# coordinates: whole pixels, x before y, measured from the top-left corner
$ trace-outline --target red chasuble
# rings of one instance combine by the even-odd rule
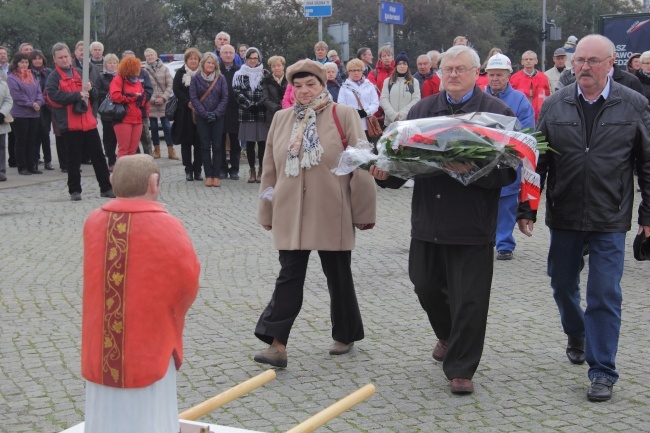
[[[182,335],[185,317],[198,292],[200,264],[188,235],[179,220],[168,214],[163,206],[157,202],[142,200],[117,200],[108,202],[90,214],[84,226],[84,274],[82,328],[82,375],[89,381],[107,386],[121,388],[138,388],[148,386],[162,378],[167,371],[170,357],[174,357],[176,369],[180,368],[183,358]]]

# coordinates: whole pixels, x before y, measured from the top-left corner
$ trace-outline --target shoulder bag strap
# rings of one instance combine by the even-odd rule
[[[348,143],[346,139],[340,123],[337,115],[336,112],[337,103],[333,104],[332,114],[342,142],[344,150],[348,147]]]
[[[215,78],[212,83],[208,88],[205,93],[201,96],[200,101],[201,102],[206,98],[211,91],[215,85],[219,77],[215,77]]]

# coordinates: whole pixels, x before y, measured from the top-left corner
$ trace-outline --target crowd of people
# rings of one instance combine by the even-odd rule
[[[372,142],[370,120],[378,119],[384,128],[397,121],[479,112],[517,117],[521,128],[538,128],[555,151],[540,155],[537,171],[546,190],[546,223],[552,231],[547,268],[567,342],[566,354],[571,364],[589,363],[589,401],[608,401],[618,377],[615,361],[621,319],[623,258],[626,232],[631,229],[635,168],[642,197],[638,218],[639,232],[650,238],[650,50],[633,57],[626,72],[616,65],[616,47],[604,36],[571,37],[553,55],[554,67],[545,73],[537,69],[537,54],[528,50],[521,56],[521,69],[515,73],[510,58],[495,46],[483,63],[464,37],[456,37],[453,46],[443,53],[434,51],[416,56],[416,73],[407,54],[382,46],[376,65],[370,47],[360,47],[355,58],[342,65],[337,53],[320,40],[314,47],[314,56],[287,66],[285,57],[275,55],[264,62],[261,49],[243,44],[235,49],[225,31],[215,37],[215,51],[203,54],[194,47],[184,52],[184,65],[172,75],[153,49],[146,49],[144,67],[132,52],[103,55],[103,46],[92,44],[92,64],[103,65],[87,83],[81,83],[80,42],[73,53],[63,42],[52,47],[55,68],[47,72],[44,55],[36,50],[14,54],[7,78],[0,80],[0,133],[13,132],[14,163],[20,174],[39,174],[39,150],[49,132],[44,111],[52,118],[62,170],[67,169],[71,200],[81,200],[79,165],[87,159],[92,162],[102,197],[114,197],[108,172],[121,167],[128,173],[127,159],[140,149],[154,158],[128,160],[147,169],[140,190],[128,194],[156,201],[160,180],[153,161],[161,156],[157,127],[160,120],[170,158],[175,158],[174,143],[179,142],[187,181],[205,180],[206,187],[220,187],[222,179],[238,180],[242,148],[249,165],[248,183],[259,183],[258,224],[272,231],[281,269],[270,301],[261,314],[254,332],[268,347],[253,357],[257,362],[281,368],[288,366],[287,347],[291,328],[300,311],[310,251],[319,253],[331,300],[332,338],[329,354],[346,355],[365,336],[350,265],[356,230],[372,229],[376,221],[376,185],[383,188],[413,187],[409,273],[418,299],[437,338],[431,357],[441,363],[453,394],[473,393],[473,377],[479,365],[485,338],[494,260],[511,260],[515,249],[514,226],[531,237],[537,213],[529,198],[519,196],[522,169],[499,165],[469,186],[443,174],[402,179],[374,166],[339,179],[329,171],[341,151],[363,139]],[[104,145],[98,134],[96,115],[99,96],[126,106],[126,117],[117,121],[103,120]],[[161,375],[179,365],[182,357],[163,352],[156,361]],[[579,277],[585,261],[589,260],[586,309],[580,305]],[[171,127],[165,109],[172,93],[178,102]],[[466,163],[449,163],[446,168],[461,175],[471,168]],[[104,206],[106,212],[131,212],[129,205]],[[93,273],[95,289],[104,283]],[[97,374],[83,374],[90,381],[97,381]],[[105,215],[91,217],[106,225]],[[53,168],[45,152],[45,169]],[[0,46],[0,62],[8,50]]]

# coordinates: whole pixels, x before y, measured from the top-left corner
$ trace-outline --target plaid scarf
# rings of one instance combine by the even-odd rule
[[[296,177],[299,173],[299,168],[304,168],[308,169],[318,164],[324,151],[320,141],[316,127],[316,115],[320,113],[334,102],[326,88],[324,91],[315,98],[308,105],[302,105],[296,100],[294,107],[296,117],[291,134],[287,154],[287,161],[285,169],[285,175]],[[299,165],[298,159],[301,146],[303,150],[303,157]]]

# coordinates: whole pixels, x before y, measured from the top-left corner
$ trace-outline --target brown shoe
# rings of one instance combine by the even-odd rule
[[[272,345],[265,350],[259,353],[254,356],[254,361],[259,363],[266,364],[276,367],[281,368],[287,368],[287,356],[286,352],[280,352],[278,348]]]
[[[212,186],[215,187],[220,187],[220,179],[218,178],[212,178]]]
[[[154,159],[159,159],[161,156],[160,150],[160,146],[158,145],[154,145],[154,150],[152,155]]]
[[[213,179],[209,177],[206,177],[205,182],[205,186],[208,187],[212,187],[213,185]]]
[[[349,353],[351,349],[354,345],[354,342],[353,342],[346,344],[339,342],[334,340],[331,345],[329,349],[329,354],[332,355],[340,355]]]
[[[257,175],[256,183],[261,183],[262,171],[262,167],[260,167]]]
[[[474,392],[474,387],[471,379],[461,378],[452,378],[450,382],[450,389],[453,394],[470,394]]]
[[[250,176],[247,182],[250,183],[256,183],[256,175],[254,167],[250,169]]]
[[[433,359],[440,362],[444,361],[447,352],[448,346],[448,341],[446,340],[438,340],[437,344],[433,350],[432,355]]]
[[[174,160],[179,160],[180,158],[176,155],[175,150],[173,146],[168,146],[168,158]]]

